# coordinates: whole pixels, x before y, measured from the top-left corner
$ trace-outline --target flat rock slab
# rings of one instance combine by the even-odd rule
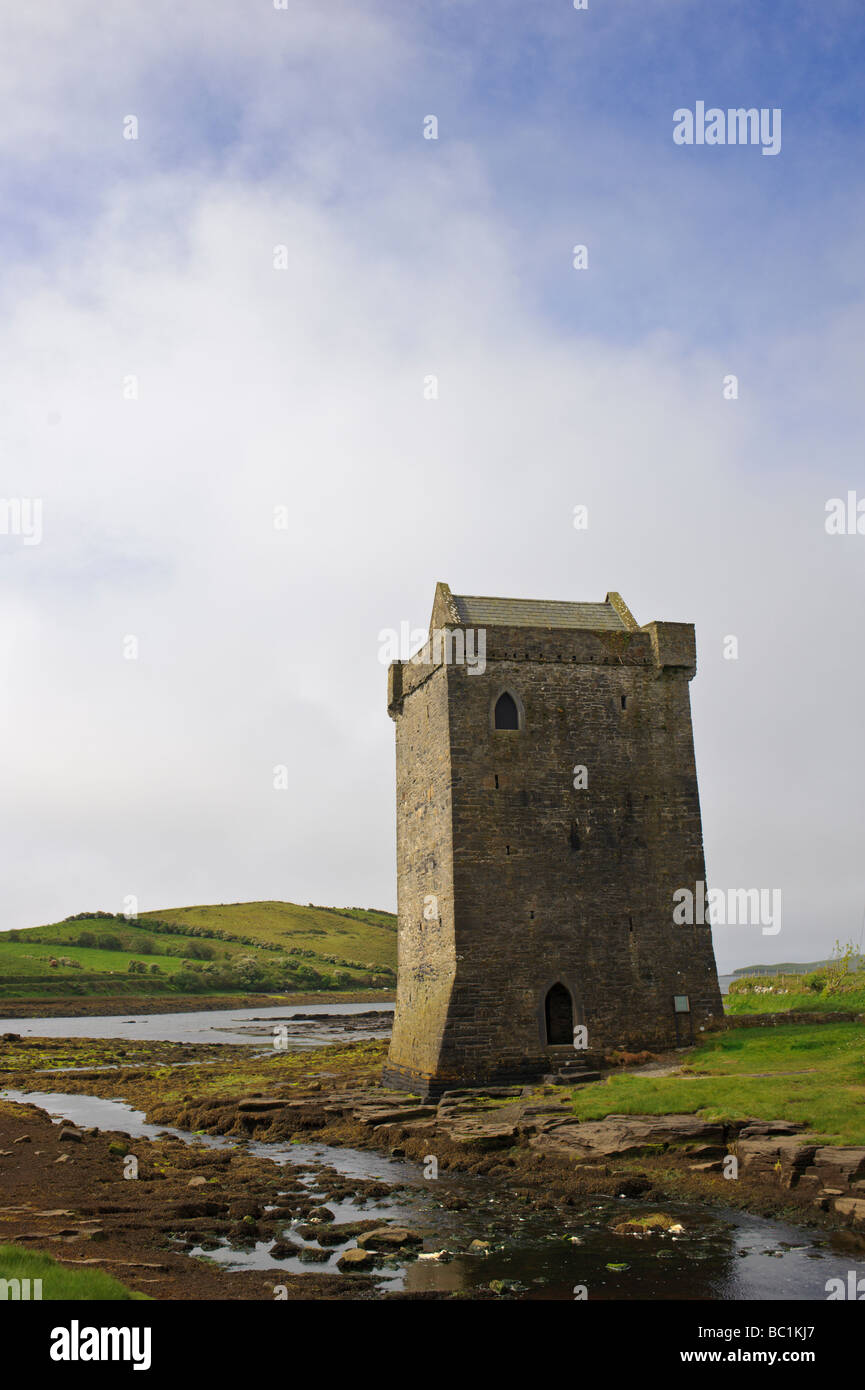
[[[396,1227],[381,1227],[363,1233],[357,1237],[357,1246],[364,1250],[377,1251],[398,1250],[403,1248],[422,1244],[422,1237],[406,1228]]]
[[[821,1170],[828,1169],[846,1174],[849,1182],[865,1178],[865,1147],[823,1146],[817,1149],[814,1159],[814,1166]]]
[[[662,1116],[644,1115],[611,1115],[602,1120],[563,1122],[550,1126],[529,1142],[532,1147],[554,1149],[578,1156],[592,1157],[637,1154],[648,1148],[679,1146],[695,1142],[716,1146],[724,1144],[725,1133],[723,1125],[702,1120],[694,1115],[671,1114]]]
[[[739,1133],[740,1139],[779,1135],[793,1135],[801,1132],[803,1126],[797,1123],[785,1121],[754,1121],[745,1122]]]
[[[736,1147],[737,1154],[744,1170],[752,1170],[756,1172],[780,1169],[783,1175],[801,1175],[812,1161],[817,1151],[816,1143],[807,1143],[807,1136],[776,1135],[763,1137],[747,1138],[739,1137]]]
[[[397,1108],[377,1106],[357,1106],[352,1115],[362,1123],[371,1126],[400,1123],[411,1120],[434,1117],[437,1111],[435,1106],[416,1105],[410,1108],[406,1107]]]
[[[451,1122],[446,1121],[440,1125],[452,1142],[489,1150],[510,1147],[517,1141],[520,1123],[519,1116],[503,1119],[500,1111],[488,1115],[480,1114],[460,1116]]]
[[[865,1230],[865,1199],[848,1197],[841,1197],[834,1200],[833,1205],[834,1211],[840,1215],[849,1218],[848,1223],[855,1230]]]
[[[237,1112],[255,1114],[276,1111],[286,1108],[287,1104],[286,1100],[275,1098],[252,1098],[239,1101],[237,1105]]]
[[[491,1098],[496,1099],[518,1097],[523,1095],[524,1087],[518,1086],[494,1086],[483,1088],[460,1088],[446,1091],[442,1093],[440,1100],[446,1103],[452,1100],[476,1100],[484,1098]]]

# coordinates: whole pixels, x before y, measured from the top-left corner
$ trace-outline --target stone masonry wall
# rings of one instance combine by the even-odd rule
[[[577,1021],[587,1025],[589,1049],[659,1047],[686,1041],[723,1014],[709,928],[673,925],[673,892],[706,879],[687,684],[695,669],[693,629],[683,624],[655,624],[634,633],[488,628],[485,674],[457,665],[423,668],[404,665],[393,687],[397,737],[400,898],[400,979],[390,1075],[406,1083],[433,1078],[441,1085],[533,1074],[548,1067],[543,1004],[549,986],[561,981],[571,993]],[[523,712],[524,726],[518,732],[492,728],[494,701],[507,688]],[[438,894],[442,922],[431,931],[421,915],[423,892]],[[691,1014],[675,1019],[673,995],[689,995]],[[573,786],[575,765],[586,766],[589,785],[580,791]]]
[[[451,763],[447,723],[448,713],[447,674],[445,666],[406,666],[403,687],[412,692],[397,720],[396,758],[397,768],[398,980],[390,1063],[396,1084],[416,1077],[427,1078],[436,1073],[455,970],[453,934]],[[425,908],[435,915],[424,917]]]

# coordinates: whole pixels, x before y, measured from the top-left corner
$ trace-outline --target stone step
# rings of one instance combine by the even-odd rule
[[[565,1085],[579,1085],[596,1082],[601,1079],[600,1071],[593,1071],[586,1068],[564,1068],[559,1071],[545,1075],[542,1079],[544,1084]]]

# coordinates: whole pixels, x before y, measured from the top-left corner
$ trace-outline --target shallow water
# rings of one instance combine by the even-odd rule
[[[97,1017],[0,1019],[0,1033],[11,1032],[26,1036],[125,1039],[193,1043],[273,1043],[274,1031],[281,1022],[287,1026],[287,1051],[319,1046],[348,1038],[359,1039],[382,1036],[381,1027],[359,1028],[346,1032],[337,1026],[328,1029],[327,1018],[367,1013],[373,1010],[393,1013],[394,1004],[376,1003],[343,1003],[200,1011],[187,1013]],[[324,1023],[310,1026],[310,1014],[322,1017]],[[302,1015],[292,1030],[291,1021],[298,1015]]]
[[[270,1144],[250,1142],[248,1152],[292,1167],[307,1187],[343,1221],[376,1218],[396,1220],[424,1234],[424,1252],[451,1251],[449,1261],[397,1258],[376,1270],[381,1288],[466,1293],[502,1279],[515,1284],[520,1298],[573,1300],[583,1286],[589,1299],[744,1299],[825,1300],[827,1279],[865,1276],[865,1259],[845,1252],[846,1237],[818,1234],[730,1209],[697,1203],[667,1202],[660,1207],[683,1224],[683,1235],[620,1236],[609,1227],[637,1214],[660,1210],[658,1205],[608,1195],[580,1199],[575,1206],[548,1212],[527,1212],[502,1180],[448,1172],[427,1181],[420,1165],[370,1152],[318,1144]],[[122,1101],[53,1092],[3,1091],[3,1098],[35,1103],[53,1115],[81,1125],[149,1137],[168,1133],[191,1143],[231,1148],[232,1140],[146,1123],[143,1114]],[[231,1269],[253,1268],[296,1273],[333,1270],[344,1245],[328,1248],[328,1260],[307,1265],[295,1257],[278,1261],[270,1256],[271,1240],[262,1240],[241,1248],[222,1240],[214,1250],[194,1249]],[[388,1197],[328,1200],[326,1194],[338,1174],[350,1179],[387,1182],[397,1188]],[[318,1248],[296,1234],[297,1221],[289,1221],[281,1233],[302,1246]],[[489,1254],[465,1253],[471,1239],[489,1240]],[[463,1202],[463,1210],[447,1209],[451,1201]]]

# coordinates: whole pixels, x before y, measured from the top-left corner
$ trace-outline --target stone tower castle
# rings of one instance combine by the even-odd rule
[[[384,1083],[426,1093],[474,1083],[534,1078],[573,1058],[596,1057],[608,1049],[676,1046],[690,1041],[722,1008],[709,925],[675,926],[673,892],[706,881],[689,696],[696,665],[694,627],[658,621],[639,627],[618,593],[599,603],[551,602],[460,596],[438,584],[427,643],[416,656],[389,667],[388,711],[396,723],[398,899],[398,1001]],[[586,1052],[575,1052],[574,1029]]]

